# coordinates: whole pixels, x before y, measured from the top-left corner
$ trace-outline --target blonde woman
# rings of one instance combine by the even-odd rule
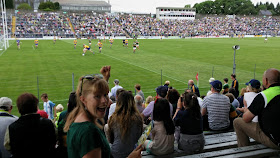
[[[90,158],[92,157],[97,158],[110,158],[110,148],[108,143],[102,131],[103,127],[96,120],[104,118],[106,109],[109,103],[109,99],[108,95],[109,91],[109,87],[107,82],[110,76],[110,66],[104,66],[100,71],[103,75],[105,79],[100,79],[99,77],[90,75],[84,76],[80,78],[78,86],[76,91],[77,101],[77,105],[75,109],[70,113],[65,124],[64,131],[67,132],[67,142],[68,158]],[[141,148],[139,147],[135,150],[134,150],[130,156],[137,157],[141,157]]]

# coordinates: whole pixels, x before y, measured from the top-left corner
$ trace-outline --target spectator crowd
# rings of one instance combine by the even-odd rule
[[[205,36],[216,36],[261,35],[271,35],[273,36],[280,35],[280,17],[256,17],[242,16],[233,18],[216,16],[210,17],[204,17],[193,20],[159,20],[149,15],[135,15],[129,14],[115,15],[79,13],[64,14],[62,13],[18,13],[16,16],[16,26],[15,33],[16,37],[35,37],[50,36],[71,37],[78,36],[76,37],[94,38],[97,36],[124,36],[128,35],[132,37],[143,36],[178,36],[182,37]],[[8,16],[8,24],[12,21],[11,16]],[[8,25],[10,33],[12,25]],[[73,27],[73,31],[71,27],[71,23]]]
[[[171,86],[170,81],[166,81],[164,85],[158,86],[155,90],[157,95],[145,97],[140,84],[135,85],[135,95],[121,86],[118,79],[114,79],[115,86],[110,89],[108,83],[112,66],[105,66],[100,69],[100,75],[88,75],[80,77],[76,91],[70,93],[67,109],[63,111],[63,105],[57,105],[49,99],[48,93],[43,93],[40,98],[43,102],[43,111],[38,108],[39,99],[30,93],[22,93],[15,102],[21,117],[10,115],[13,108],[12,100],[7,97],[0,97],[0,158],[16,157],[41,157],[45,158],[54,157],[70,158],[85,157],[109,157],[120,158],[125,157],[134,158],[141,157],[141,151],[145,150],[150,153],[159,156],[174,153],[174,144],[178,144],[178,149],[190,154],[199,152],[204,149],[205,141],[203,131],[218,131],[222,132],[235,130],[239,147],[249,146],[249,137],[271,148],[280,149],[280,130],[279,121],[280,103],[280,71],[273,68],[266,70],[263,75],[262,86],[260,81],[253,79],[246,83],[247,87],[241,90],[239,95],[239,83],[235,74],[231,74],[232,83],[230,87],[227,78],[224,79],[224,86],[221,81],[210,78],[209,83],[210,90],[206,96],[199,93],[199,89],[191,79],[188,83],[190,88],[181,94]]]

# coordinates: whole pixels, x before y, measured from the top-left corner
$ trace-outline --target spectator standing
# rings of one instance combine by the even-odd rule
[[[211,82],[211,90],[212,94],[204,98],[202,106],[202,116],[204,116],[204,128],[208,128],[208,124],[211,130],[225,130],[229,127],[230,123],[229,118],[229,113],[231,105],[230,102],[229,98],[219,93],[222,89],[222,83],[218,80],[214,80],[216,81]]]
[[[6,132],[5,139],[5,148],[10,151],[14,158],[23,157],[34,158],[38,158],[38,156],[42,158],[46,158],[55,157],[54,153],[56,141],[55,126],[51,120],[40,117],[40,115],[36,113],[37,111],[38,100],[33,94],[29,93],[25,93],[20,95],[17,100],[17,104],[18,110],[21,115],[18,120],[11,124],[8,128]]]
[[[232,83],[231,87],[235,90],[235,93],[233,95],[236,97],[234,98],[238,98],[239,94],[239,84],[236,78],[236,75],[235,74],[231,74]]]
[[[238,147],[248,146],[250,142],[249,137],[254,139],[259,142],[271,148],[280,149],[280,126],[279,121],[280,114],[279,116],[280,110],[280,71],[276,69],[272,68],[265,71],[263,77],[262,83],[265,90],[258,94],[253,100],[251,104],[248,108],[244,107],[238,110],[244,113],[242,118],[238,118],[234,120],[234,127],[237,135]],[[251,122],[255,116],[258,116],[258,123]]]
[[[12,100],[10,98],[6,97],[1,97],[0,100],[0,134],[0,151],[2,152],[2,156],[1,154],[0,157],[7,158],[11,157],[11,156],[10,152],[5,149],[4,146],[4,139],[6,130],[10,124],[11,124],[17,120],[19,118],[11,114],[11,112],[13,108],[12,104]]]
[[[190,85],[191,91],[191,92],[195,93],[199,98],[200,96],[199,88],[195,85],[193,80],[189,80],[188,83],[189,87]]]
[[[43,93],[41,96],[41,100],[45,103],[43,103],[44,111],[48,114],[48,118],[52,120],[54,119],[55,116],[56,118],[56,111],[55,104],[51,101],[48,99],[48,97],[47,93]]]
[[[115,158],[123,158],[128,156],[133,150],[137,142],[143,131],[143,123],[142,118],[140,115],[140,113],[135,105],[133,94],[127,91],[124,91],[118,95],[117,105],[115,111],[111,117],[108,123],[109,130],[109,134],[106,135],[110,137],[111,138],[108,138],[110,143],[112,143],[111,150],[112,156]],[[140,95],[137,96],[141,97]]]
[[[145,100],[144,94],[141,89],[141,85],[140,84],[136,84],[135,87],[136,91],[136,95],[140,95],[145,102]]]
[[[224,78],[224,82],[222,94],[224,94],[228,93],[229,89],[228,80],[228,78]]]
[[[114,97],[116,97],[116,93],[118,89],[123,88],[123,87],[119,85],[119,81],[120,80],[116,79],[114,81],[115,86],[111,89],[111,95]]]

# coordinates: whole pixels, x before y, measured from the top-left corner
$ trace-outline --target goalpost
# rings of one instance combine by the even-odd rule
[[[1,15],[2,21],[1,20],[2,24],[2,25],[0,32],[1,30],[0,39],[0,50],[1,54],[8,48],[9,48],[8,32],[7,23],[7,18],[6,11],[5,0],[0,0],[1,9],[2,17]]]

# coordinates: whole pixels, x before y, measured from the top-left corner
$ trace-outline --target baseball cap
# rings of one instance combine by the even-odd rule
[[[215,78],[211,77],[209,80],[209,83],[213,82],[214,80],[215,82]]]
[[[116,79],[115,78],[114,83],[118,83],[117,84],[120,82],[118,81],[120,80]]]
[[[9,110],[11,108],[12,104],[12,100],[10,98],[6,97],[1,97],[0,100],[0,109]]]
[[[220,91],[222,90],[222,83],[218,80],[214,80],[216,81],[210,82],[210,83],[215,90]]]
[[[251,79],[250,81],[245,84],[248,85],[249,85],[253,88],[259,89],[261,85],[260,81],[259,81],[255,79]]]
[[[167,94],[168,88],[165,86],[160,86],[156,88],[156,91],[159,96],[164,98]]]

